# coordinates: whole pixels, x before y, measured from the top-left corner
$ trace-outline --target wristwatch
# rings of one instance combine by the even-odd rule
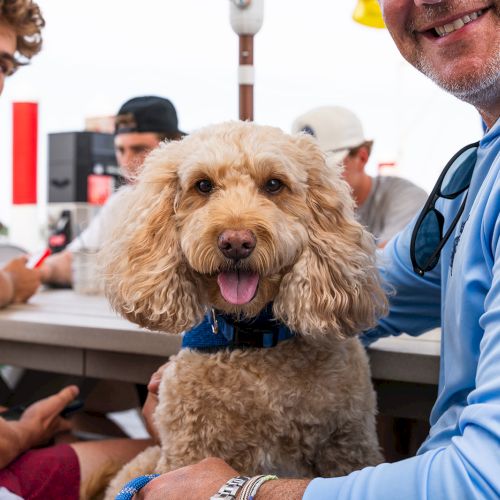
[[[232,478],[225,483],[219,490],[216,494],[210,497],[210,500],[236,500],[236,496],[239,490],[250,478],[246,476],[238,476]]]

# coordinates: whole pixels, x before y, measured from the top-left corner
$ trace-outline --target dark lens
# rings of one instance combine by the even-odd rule
[[[446,174],[441,186],[441,196],[451,198],[455,197],[469,187],[477,156],[477,147],[473,147],[463,152],[453,163]]]
[[[417,266],[424,271],[430,269],[435,266],[439,257],[438,256],[430,261],[432,255],[438,247],[442,237],[442,230],[444,218],[441,213],[434,209],[432,209],[425,216],[418,230],[415,240],[415,258]]]

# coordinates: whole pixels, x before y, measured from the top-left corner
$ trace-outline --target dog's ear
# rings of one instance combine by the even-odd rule
[[[348,185],[340,177],[341,168],[334,169],[326,166],[323,158],[316,157],[315,165],[309,168],[307,203],[309,214],[308,229],[309,241],[301,256],[292,269],[282,280],[279,293],[274,303],[274,314],[292,329],[304,335],[320,335],[333,334],[340,339],[350,336],[374,325],[378,317],[386,311],[387,304],[375,263],[375,247],[373,239],[353,217],[353,203]]]
[[[181,145],[172,142],[152,152],[148,157],[137,183],[123,197],[123,214],[117,222],[117,226],[101,252],[106,288],[106,294],[114,308],[129,320],[149,329],[175,333],[180,333],[192,327],[201,321],[203,314],[201,301],[181,251],[175,221],[175,206],[178,187],[177,164],[181,159]]]

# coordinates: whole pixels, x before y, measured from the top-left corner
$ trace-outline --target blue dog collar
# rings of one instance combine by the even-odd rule
[[[276,346],[280,342],[292,338],[296,335],[286,326],[274,319],[272,312],[272,304],[269,304],[257,317],[246,321],[237,320],[233,316],[217,313],[213,309],[208,313],[202,323],[183,335],[182,347],[210,352],[214,352],[224,349],[267,348]]]

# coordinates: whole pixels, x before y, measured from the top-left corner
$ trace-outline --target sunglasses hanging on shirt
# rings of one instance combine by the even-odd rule
[[[421,276],[435,267],[438,263],[441,251],[455,228],[464,210],[467,196],[465,195],[457,214],[443,236],[444,216],[435,207],[437,200],[441,198],[453,200],[469,188],[477,157],[478,142],[466,146],[456,153],[446,165],[422,210],[413,230],[410,248],[410,256],[414,271]]]

